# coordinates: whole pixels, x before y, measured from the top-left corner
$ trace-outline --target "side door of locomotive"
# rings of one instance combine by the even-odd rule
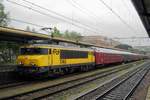
[[[57,66],[60,65],[60,49],[58,48],[54,48],[50,51],[52,51],[51,62],[51,64],[55,66],[56,64]]]
[[[50,47],[48,50],[48,66],[51,66],[52,64],[52,49]]]

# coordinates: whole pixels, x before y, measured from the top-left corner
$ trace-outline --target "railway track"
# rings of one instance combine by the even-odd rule
[[[116,73],[122,70],[128,69],[128,68],[132,66],[129,66],[127,67],[125,64],[124,67],[122,67],[114,69],[107,71],[106,71],[99,73],[93,75],[80,78],[79,78],[72,80],[67,81],[59,84],[53,85],[38,89],[31,91],[29,91],[25,93],[20,93],[18,94],[5,97],[3,96],[0,98],[7,99],[20,99],[24,100],[39,99],[46,98],[48,96],[59,93],[63,91],[67,90],[71,88],[73,88],[80,85],[84,84],[88,82],[90,82],[103,77]]]
[[[20,77],[19,79],[11,80],[4,82],[0,83],[0,89],[8,88],[13,87],[14,87],[27,84],[32,83],[34,82],[30,80],[31,81],[27,80],[29,81],[25,80],[20,80]],[[74,73],[76,74],[71,74],[73,75],[77,75],[81,73]],[[39,82],[41,81],[37,81],[35,80],[33,81]],[[68,77],[64,75],[63,77]],[[45,79],[44,81],[46,81]],[[48,79],[47,78],[47,80],[48,80]],[[42,79],[42,81],[43,81],[43,80]]]
[[[22,85],[27,84],[29,83],[26,81],[12,81],[4,84],[2,84],[0,85],[0,89],[8,88]]]
[[[127,74],[125,74],[125,75],[114,80],[105,84],[104,85],[93,90],[88,92],[89,93],[84,94],[77,98],[75,99],[80,100],[125,100],[129,99],[130,96],[142,80],[146,74],[149,70],[150,68],[149,63],[150,65],[150,62],[145,65],[143,65],[144,67],[140,69],[138,69],[132,72],[130,72]]]
[[[10,84],[10,83],[14,83],[16,81],[16,77],[15,70],[17,66],[18,65],[0,65],[0,90],[2,86],[3,88],[3,85]]]
[[[14,71],[17,67],[17,65],[9,64],[11,65],[0,65],[0,73],[5,72],[10,72]]]

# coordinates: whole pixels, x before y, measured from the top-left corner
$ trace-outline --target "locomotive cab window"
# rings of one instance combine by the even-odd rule
[[[48,54],[48,49],[44,48],[21,48],[20,50],[20,54],[23,55],[39,55],[37,54],[41,55],[46,54],[44,55]]]

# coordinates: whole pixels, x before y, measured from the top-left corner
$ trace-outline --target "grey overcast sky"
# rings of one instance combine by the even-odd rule
[[[130,0],[103,0],[105,4],[112,8],[111,9],[120,16],[118,17],[113,13],[103,4],[102,0],[3,0],[4,2],[6,12],[9,12],[11,18],[24,21],[27,22],[36,24],[47,27],[56,27],[63,32],[63,31],[67,30],[71,31],[75,31],[79,32],[83,35],[100,35],[105,36],[109,38],[124,37],[148,37],[148,36],[138,15]],[[11,27],[17,27],[15,28],[25,29],[27,25],[28,26],[35,28],[36,31],[42,32],[40,27],[23,23],[17,22],[12,20],[10,24]],[[46,8],[47,9],[43,9],[33,5],[36,4],[42,7]],[[33,9],[39,12],[41,13],[39,13],[33,11]],[[146,40],[146,42],[142,44],[148,44]],[[16,5],[16,4],[16,3],[21,5],[23,6]],[[25,6],[29,8],[27,8],[21,7]],[[33,2],[29,3],[25,1]],[[133,46],[134,44],[129,43]],[[118,18],[120,17],[121,19]]]

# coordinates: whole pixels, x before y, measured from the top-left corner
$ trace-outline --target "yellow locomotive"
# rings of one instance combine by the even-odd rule
[[[37,75],[46,75],[55,73],[59,72],[63,72],[63,73],[75,70],[76,69],[85,70],[85,69],[95,65],[95,62],[94,51],[89,49],[82,48],[78,48],[66,47],[55,45],[45,45],[33,44],[35,45],[30,45],[24,46],[20,48],[20,54],[17,59],[18,67],[17,71],[22,74],[26,74],[28,75],[32,74]]]

